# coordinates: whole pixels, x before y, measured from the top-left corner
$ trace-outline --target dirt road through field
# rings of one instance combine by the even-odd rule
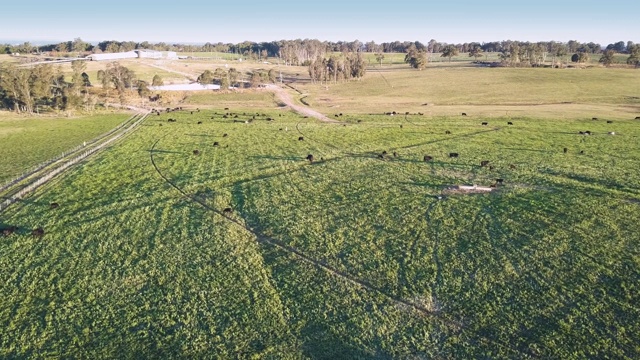
[[[293,110],[298,113],[302,115],[313,117],[323,122],[332,123],[340,123],[340,122],[329,118],[323,114],[310,108],[296,104],[293,99],[291,95],[287,91],[276,85],[269,84],[265,86],[269,90],[274,92],[280,101],[288,106]]]

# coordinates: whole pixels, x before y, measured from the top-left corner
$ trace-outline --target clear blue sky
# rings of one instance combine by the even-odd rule
[[[483,42],[505,40],[540,41],[553,40],[560,41],[577,40],[581,42],[593,41],[604,45],[622,40],[640,43],[640,0],[508,0],[478,0],[426,1],[388,0],[382,1],[314,0],[254,1],[247,0],[207,1],[184,0],[174,1],[119,0],[91,1],[46,0],[10,0],[0,6],[0,40],[56,41],[69,40],[79,37],[86,41],[96,42],[104,40],[201,43],[212,42],[269,41],[273,40],[315,38],[322,40],[352,40],[384,42],[399,40],[416,40],[426,43],[431,39],[451,43],[478,41]]]

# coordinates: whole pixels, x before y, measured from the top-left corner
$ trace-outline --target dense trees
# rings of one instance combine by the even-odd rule
[[[29,113],[38,112],[42,109],[67,110],[80,106],[87,103],[92,103],[92,99],[87,95],[88,77],[81,67],[76,65],[71,83],[65,81],[61,69],[45,64],[31,67],[17,67],[13,65],[0,65],[0,106],[18,112],[25,112]]]
[[[610,49],[603,51],[603,54],[599,60],[599,63],[603,64],[605,66],[610,66],[614,61],[615,50]]]
[[[324,81],[331,81],[336,82],[362,78],[366,72],[366,63],[361,52],[349,52],[338,55],[333,55],[327,59],[319,56],[309,64],[308,69],[310,76],[313,82]]]
[[[469,57],[474,57],[474,58],[476,62],[478,61],[478,57],[482,56],[483,51],[480,44],[474,44],[469,51]]]
[[[152,86],[160,86],[164,85],[164,82],[161,76],[157,74],[153,76],[152,82]]]
[[[414,68],[418,70],[422,70],[427,67],[428,60],[426,52],[424,49],[420,49],[413,43],[407,50],[404,61]]]
[[[441,57],[447,57],[449,60],[450,63],[453,56],[457,56],[459,53],[459,51],[457,47],[453,45],[447,45],[442,51]]]
[[[628,59],[627,60],[627,64],[632,65],[637,67],[640,66],[640,44],[636,44],[630,43],[632,44],[628,44],[627,48],[630,55]]]
[[[213,82],[213,74],[210,70],[206,70],[197,78],[197,82],[201,84],[212,84]]]
[[[547,60],[548,55],[556,66],[558,61],[565,61],[566,54],[579,54],[584,52],[583,59],[603,52],[603,46],[593,42],[583,43],[573,40],[566,42],[547,41],[535,43],[509,40],[485,42],[468,42],[456,44],[450,44],[432,39],[426,44],[416,41],[403,41],[385,42],[378,44],[374,41],[363,43],[359,40],[330,42],[313,39],[302,39],[261,42],[244,41],[236,44],[219,42],[215,43],[208,42],[203,45],[157,43],[108,40],[94,46],[77,38],[71,41],[37,47],[27,42],[19,45],[0,45],[0,52],[25,54],[39,52],[55,52],[75,56],[79,54],[91,52],[121,52],[139,49],[149,49],[161,51],[192,52],[220,52],[233,53],[247,59],[264,60],[268,57],[276,58],[286,65],[299,65],[308,66],[319,57],[326,58],[328,54],[337,52],[346,53],[368,52],[382,54],[392,52],[408,53],[414,47],[418,53],[423,52],[428,54],[439,53],[446,53],[445,57],[450,61],[454,54],[467,53],[477,61],[482,53],[500,53],[505,65],[516,66],[524,66],[539,65]],[[631,55],[635,44],[631,41],[620,41],[607,45],[605,49]]]

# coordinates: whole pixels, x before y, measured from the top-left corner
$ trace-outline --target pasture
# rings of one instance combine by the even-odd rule
[[[421,72],[404,68],[370,68],[366,77],[359,81],[343,83],[317,83],[299,82],[291,84],[301,93],[300,98],[314,108],[328,114],[343,112],[357,113],[420,112],[430,115],[459,115],[462,111],[472,115],[491,117],[541,117],[560,120],[580,118],[609,117],[620,119],[632,119],[640,113],[640,72],[633,69],[609,69],[598,67],[582,69],[490,68],[462,67],[429,67]]]
[[[58,118],[47,115],[38,117],[28,117],[16,115],[12,113],[0,112],[0,165],[0,184],[45,161],[55,157],[62,153],[96,137],[108,131],[126,120],[131,115],[120,113],[107,113],[96,115],[90,115],[65,118]]]
[[[640,121],[618,109],[613,123],[578,116],[550,116],[430,114],[416,115],[427,97],[452,105],[466,97],[468,105],[486,106],[498,96],[476,101],[472,90],[464,88],[461,94],[418,87],[415,94],[394,87],[389,94],[369,97],[356,91],[377,93],[376,73],[359,82],[331,86],[331,95],[313,95],[312,102],[342,123],[329,125],[280,109],[266,97],[250,93],[245,107],[238,93],[218,103],[214,95],[199,95],[183,110],[149,117],[134,134],[81,165],[68,175],[0,215],[0,225],[17,225],[19,232],[0,238],[0,357],[114,357],[137,358],[169,357],[340,358],[638,358],[640,331],[640,254],[637,247],[640,218]],[[637,84],[611,81],[611,107],[635,106],[618,98],[634,91]],[[449,190],[452,185],[475,184],[488,186],[504,179],[490,194],[467,194]],[[598,104],[598,100],[575,91],[570,96]],[[416,71],[388,79],[398,84]],[[32,237],[30,229],[43,228],[43,237]],[[330,107],[319,99],[325,96],[341,107]],[[400,112],[394,116],[369,114],[389,110]],[[545,91],[536,91],[541,100],[551,101]],[[264,108],[249,107],[256,98]],[[361,96],[362,106],[348,96]],[[535,94],[521,101],[536,101]]]

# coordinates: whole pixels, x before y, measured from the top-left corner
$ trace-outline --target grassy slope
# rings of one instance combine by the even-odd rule
[[[41,240],[22,233],[1,240],[0,292],[5,295],[0,305],[0,355],[5,356],[147,357],[256,356],[286,358],[456,357],[460,358],[540,356],[544,358],[637,357],[639,261],[637,249],[640,187],[637,121],[618,121],[513,119],[515,126],[505,126],[506,119],[488,119],[491,127],[479,126],[479,120],[459,117],[428,117],[344,116],[348,126],[320,124],[297,116],[265,111],[275,122],[238,123],[221,118],[222,109],[175,113],[150,118],[140,130],[23,205],[3,215],[2,221],[30,229],[41,225],[47,233]],[[371,286],[371,290],[357,286],[273,246],[256,243],[256,236],[176,192],[152,167],[150,156],[155,143],[154,159],[161,173],[186,193],[213,209],[233,208],[232,218],[264,237],[270,237]],[[446,197],[442,202],[434,199],[444,186],[461,183],[489,184],[497,177],[505,178],[505,188],[494,194]],[[435,313],[430,317],[393,302],[390,297],[418,302]],[[399,152],[400,158],[380,162],[374,155],[383,150]],[[327,160],[310,166],[302,159],[309,153]],[[484,159],[490,160],[495,170],[477,166]],[[578,136],[577,130],[594,130],[593,137]],[[436,157],[432,164],[421,162],[424,153]],[[48,210],[48,202],[60,202],[58,210]],[[451,150],[461,153],[460,159],[448,159]],[[236,109],[237,113],[253,113],[253,108]],[[613,129],[620,135],[606,136]]]
[[[344,111],[362,113],[396,111],[427,112],[437,112],[440,106],[445,108],[456,106],[455,114],[477,106],[492,108],[494,116],[502,106],[517,105],[523,108],[527,105],[556,105],[557,114],[562,114],[563,109],[578,104],[585,107],[596,105],[607,107],[635,106],[635,113],[640,112],[640,101],[635,94],[640,93],[640,72],[629,69],[606,69],[602,68],[576,69],[532,69],[455,67],[451,68],[429,68],[423,71],[409,71],[405,69],[383,67],[382,71],[370,70],[363,80],[334,84],[299,84],[295,86],[308,95],[305,101],[327,113]],[[528,113],[536,114],[535,109]]]
[[[18,175],[34,166],[54,157],[87,141],[113,128],[127,119],[130,114],[109,114],[71,118],[56,118],[40,117],[28,118],[17,116],[4,111],[0,116],[0,170],[0,183]]]

